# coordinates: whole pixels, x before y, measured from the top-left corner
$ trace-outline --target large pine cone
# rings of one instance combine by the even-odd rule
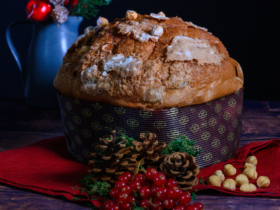
[[[149,135],[144,134],[146,133],[141,133],[139,138],[143,139],[143,142],[137,141],[133,141],[133,147],[134,145],[137,152],[133,156],[136,157],[138,161],[144,158],[143,163],[145,167],[155,167],[157,168],[167,155],[162,155],[161,153],[164,149],[166,147],[166,143],[164,142],[160,142],[160,144],[156,138],[156,134],[152,133],[149,133]]]
[[[135,157],[131,157],[131,152],[133,148],[132,146],[128,147],[127,148],[125,144],[128,142],[124,138],[116,139],[116,131],[112,131],[113,135],[111,135],[111,139],[106,139],[100,138],[101,144],[96,146],[103,151],[100,153],[92,153],[93,160],[89,160],[89,165],[93,165],[93,168],[88,170],[89,173],[94,173],[95,176],[92,178],[95,182],[97,180],[108,181],[114,183],[117,181],[119,176],[123,173],[127,171],[134,173],[136,165],[137,165],[137,161]]]
[[[170,155],[166,156],[163,162],[161,163],[160,168],[163,173],[169,178],[174,178],[177,182],[178,186],[183,190],[189,190],[198,183],[198,180],[196,176],[199,172],[199,168],[198,168],[194,157],[185,152],[177,152]]]

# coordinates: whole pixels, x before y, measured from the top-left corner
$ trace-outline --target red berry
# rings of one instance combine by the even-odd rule
[[[124,187],[125,185],[126,187],[126,183],[122,181],[117,181],[115,185],[115,188],[120,189]]]
[[[141,184],[144,184],[145,182],[145,176],[142,174],[139,173],[135,175],[133,179],[133,181],[140,181]]]
[[[154,200],[152,203],[151,208],[152,206],[152,210],[163,210],[164,206],[163,208],[163,202],[159,200]]]
[[[129,197],[128,202],[136,204],[137,203],[137,199],[133,196],[129,195]]]
[[[131,192],[131,186],[130,185],[126,185],[120,189],[120,192],[124,192],[128,194],[132,193]]]
[[[104,202],[103,206],[104,210],[109,210],[109,208],[115,203],[111,200],[108,200]]]
[[[159,189],[157,191],[156,197],[161,200],[165,200],[163,199],[167,198],[168,193],[166,192],[168,192],[167,189],[168,188],[163,187],[159,187]]]
[[[128,172],[123,172],[125,173],[121,174],[127,176],[129,181],[131,181],[133,177],[132,173]]]
[[[157,193],[159,188],[159,186],[153,185],[151,189],[152,195],[152,196],[157,197]]]
[[[173,208],[175,210],[185,210],[185,206],[181,205],[178,205]]]
[[[168,191],[168,197],[173,199],[177,199],[176,200],[180,197],[181,194],[181,190],[177,187],[171,187],[173,188],[169,188]]]
[[[65,6],[69,5],[69,1],[71,0],[64,0],[64,4]]]
[[[123,192],[119,193],[118,198],[120,203],[121,202],[128,202],[129,196],[129,194],[125,193],[121,193]]]
[[[47,20],[50,16],[52,11],[52,7],[48,0],[30,0],[27,4],[26,8],[27,18],[30,18],[35,21],[43,21]]]
[[[140,207],[141,207],[148,210],[149,208],[150,210],[151,206],[149,199],[145,198],[141,200],[140,203]]]
[[[151,192],[150,188],[146,187],[148,186],[144,186],[140,189],[139,193],[142,198],[149,198],[151,196]]]
[[[146,169],[146,172],[144,173],[147,179],[148,179],[152,180],[153,178],[158,172],[155,168],[150,168]]]
[[[147,182],[146,182],[141,186],[146,186],[150,188],[151,188],[151,184]]]
[[[120,209],[119,205],[115,204],[114,204],[108,208],[110,209],[108,210],[120,210]]]
[[[120,191],[121,190],[115,188],[111,190],[110,193],[110,194],[113,199],[117,199],[118,197],[118,195]]]
[[[134,192],[139,192],[140,188],[141,190],[141,185],[140,181],[132,181],[130,184],[132,190],[136,191]]]
[[[203,210],[204,208],[202,204],[198,202],[193,205],[199,209],[197,210]]]
[[[189,193],[187,192],[183,192],[179,198],[180,199],[178,199],[181,204],[183,204],[190,203],[191,199],[191,197]]]
[[[161,186],[165,184],[166,182],[166,177],[162,172],[161,174],[160,172],[156,174],[153,179],[154,183],[154,185]]]
[[[165,199],[163,202],[165,209],[172,209],[174,207],[175,203],[173,199],[167,198],[169,199]]]
[[[121,206],[121,210],[131,210],[133,206],[131,203],[126,202],[126,203],[121,204],[120,208]]]
[[[118,181],[121,181],[126,183],[130,181],[128,176],[127,176],[124,174],[123,174],[119,177]]]
[[[177,183],[175,179],[171,178],[169,178],[166,183],[166,187],[168,188],[177,186]]]
[[[189,210],[199,210],[196,206],[192,205],[189,205],[184,209]]]

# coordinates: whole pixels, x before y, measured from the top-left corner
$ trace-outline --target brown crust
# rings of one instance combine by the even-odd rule
[[[176,106],[180,107],[204,103],[230,94],[242,88],[244,80],[242,70],[239,64],[234,60],[229,57],[228,53],[220,40],[203,29],[201,29],[176,17],[165,20],[159,20],[147,15],[138,15],[137,20],[130,22],[124,19],[117,19],[97,33],[96,30],[86,34],[70,47],[63,60],[63,63],[54,81],[54,85],[63,95],[74,98],[95,102],[107,103],[112,105],[144,109],[159,109],[168,108]],[[206,42],[213,48],[222,59],[220,63],[206,63],[202,65],[195,59],[184,61],[166,61],[167,48],[176,36],[182,36]],[[137,35],[120,33],[120,23],[125,27],[136,23],[139,24],[147,24],[151,26],[145,27],[144,31],[150,33],[149,27],[161,25],[163,29],[163,34],[156,40],[153,38],[147,41],[142,41],[136,38]],[[138,70],[134,72],[130,71],[126,76],[122,76],[127,71],[122,69],[105,72],[106,76],[102,75],[106,68],[106,61],[116,55],[121,55],[127,58],[130,56],[138,62],[133,67],[129,66],[125,69],[133,68]],[[97,67],[91,71],[89,76],[84,76],[87,69],[95,65]],[[91,85],[97,83],[95,90]],[[84,86],[88,83],[91,87]]]

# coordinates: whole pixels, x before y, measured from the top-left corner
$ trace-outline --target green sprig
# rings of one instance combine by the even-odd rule
[[[200,184],[201,183],[204,185],[206,185],[206,179],[205,181],[201,175],[199,182],[200,180]]]
[[[184,135],[179,135],[174,139],[167,145],[162,153],[163,154],[172,154],[176,152],[187,152],[188,154],[198,158],[199,155],[202,151],[202,149],[198,149],[194,147],[194,145],[196,142],[196,140],[190,140]]]
[[[103,198],[110,198],[110,193],[111,185],[107,182],[97,181],[93,181],[92,178],[95,175],[91,174],[87,174],[82,180],[83,185],[84,183],[84,188],[82,188],[82,192],[85,191],[86,191],[88,195],[95,195],[99,196]]]
[[[108,4],[113,0],[79,0],[76,6],[72,8],[72,9],[70,12],[71,15],[78,16],[82,16],[88,19],[90,18],[90,16],[96,17],[97,14],[99,10],[98,11],[97,6],[109,5]]]

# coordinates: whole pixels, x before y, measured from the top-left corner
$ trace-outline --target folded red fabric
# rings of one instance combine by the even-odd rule
[[[76,161],[67,150],[66,144],[64,135],[55,138],[44,140],[23,148],[11,150],[0,153],[0,182],[21,188],[29,189],[38,192],[50,195],[61,195],[70,200],[77,200],[90,201],[96,206],[101,205],[99,201],[94,200],[87,198],[85,193],[81,193],[82,183],[79,181],[86,173],[88,166]],[[275,196],[280,196],[280,167],[278,164],[280,160],[280,139],[277,139],[268,141],[249,144],[242,148],[240,148],[234,158],[226,162],[221,163],[202,169],[198,177],[205,179],[211,175],[217,170],[222,169],[226,163],[232,163],[237,169],[237,174],[242,173],[245,161],[248,155],[255,155],[258,160],[257,171],[259,175],[268,176],[271,181],[271,185],[266,188],[257,188],[257,192],[248,193],[244,193],[237,188],[236,191],[232,191],[208,185],[199,184],[194,188],[198,190],[209,189],[213,189],[227,193],[239,195],[252,195]]]

